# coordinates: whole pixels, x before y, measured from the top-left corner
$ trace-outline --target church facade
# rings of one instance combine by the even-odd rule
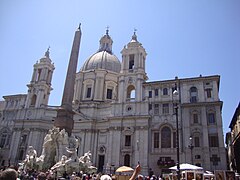
[[[143,46],[138,40],[135,31],[130,41],[123,48],[121,61],[112,53],[112,46],[113,42],[107,29],[105,36],[101,37],[99,49],[87,59],[81,68],[76,74],[72,107],[74,112],[73,118],[74,126],[72,133],[79,141],[78,155],[82,156],[86,151],[91,151],[93,164],[100,171],[111,173],[118,167],[124,165],[135,167],[139,162],[142,167],[142,173],[147,175],[150,167],[157,175],[168,171],[168,168],[175,165],[177,160],[176,135],[178,130],[180,163],[188,163],[201,166],[206,170],[226,169],[226,151],[224,146],[222,120],[222,102],[219,97],[220,75],[192,77],[181,79],[177,77],[169,80],[149,81],[145,67],[147,53]],[[0,102],[0,148],[1,165],[16,164],[25,158],[28,146],[32,145],[40,156],[44,137],[53,126],[59,106],[48,106],[48,100],[52,89],[51,85],[52,77],[55,68],[48,51],[33,67],[33,72],[31,80],[27,86],[28,90],[27,94],[20,94],[3,96],[4,100]],[[178,117],[178,128],[176,122]],[[178,92],[173,94],[174,90]]]

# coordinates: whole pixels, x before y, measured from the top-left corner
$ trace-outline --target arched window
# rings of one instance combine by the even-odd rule
[[[124,164],[125,166],[129,166],[130,168],[130,155],[128,154],[127,153],[124,157]]]
[[[48,70],[47,79],[47,84],[50,84],[51,82],[51,77],[52,75],[51,70]]]
[[[131,86],[128,86],[127,91],[127,100],[131,101],[135,100],[135,87],[133,85],[129,85]]]
[[[35,94],[32,96],[31,102],[31,106],[35,106],[37,97]]]
[[[129,57],[129,70],[133,70],[134,68],[134,54],[130,54]]]
[[[171,131],[169,127],[166,126],[162,128],[161,133],[161,148],[171,148]]]
[[[129,68],[130,70],[134,69],[134,60],[130,60],[129,63]]]
[[[197,88],[195,87],[191,87],[190,90],[190,102],[192,103],[197,102]]]
[[[42,70],[43,69],[38,69],[37,72],[36,77],[36,81],[39,81],[40,79],[41,74]]]

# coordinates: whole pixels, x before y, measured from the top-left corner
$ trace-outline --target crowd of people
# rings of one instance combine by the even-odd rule
[[[33,169],[32,170],[22,171],[18,171],[18,167],[7,167],[6,169],[4,168],[0,170],[0,180],[65,180],[63,179],[72,180],[117,180],[117,176],[109,174],[85,174],[82,172],[73,172],[72,174],[68,174],[65,172],[62,177],[56,177],[56,175],[51,173],[51,171],[43,172],[38,172]],[[161,180],[161,178],[155,176],[150,170],[149,176],[144,176],[140,174],[141,170],[141,169],[140,165],[137,165],[132,174],[129,180],[136,180],[134,179],[141,180]]]

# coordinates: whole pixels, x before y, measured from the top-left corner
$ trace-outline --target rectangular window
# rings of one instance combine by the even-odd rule
[[[158,96],[158,91],[159,93],[158,89],[155,89],[154,92],[155,92],[155,96]]]
[[[126,135],[125,138],[125,146],[131,146],[131,136],[130,135]]]
[[[155,132],[154,135],[154,148],[159,148],[159,132]]]
[[[199,137],[194,137],[194,147],[200,147],[200,142]]]
[[[168,95],[168,90],[169,89],[165,88],[163,90],[163,95]]]
[[[91,96],[91,87],[88,87],[87,89],[87,93],[86,98],[90,98]]]
[[[169,114],[169,104],[163,104],[162,107],[162,113],[165,114]]]
[[[1,136],[0,147],[1,148],[3,148],[5,145],[6,140],[7,136],[8,135],[4,134]]]
[[[107,89],[107,99],[112,99],[112,89]]]
[[[149,98],[152,98],[152,91],[149,91]]]
[[[193,96],[190,98],[190,102],[193,103],[197,102],[197,96]]]
[[[152,104],[149,104],[149,111],[152,110]]]
[[[206,89],[207,98],[211,98],[212,96],[212,89],[208,88],[209,89]]]
[[[216,135],[209,135],[209,147],[219,147],[218,136]]]
[[[159,113],[159,104],[154,104],[154,114],[158,115]]]
[[[198,122],[198,114],[193,114],[193,123],[197,124]]]
[[[215,118],[215,114],[213,113],[209,113],[207,114],[208,124],[215,124],[216,123]]]

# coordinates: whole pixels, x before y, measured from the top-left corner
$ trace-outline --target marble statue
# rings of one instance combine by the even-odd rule
[[[66,154],[66,149],[69,145],[68,135],[66,131],[64,130],[66,129],[62,129],[59,133],[57,137],[56,138],[56,144],[57,142],[56,147],[57,145],[56,152],[56,161],[60,161],[63,155]]]
[[[26,157],[20,165],[21,165],[23,170],[30,169],[34,169],[36,164],[37,154],[36,150],[31,146],[29,146],[28,149],[26,156]]]
[[[97,170],[97,168],[93,166],[92,167],[91,157],[92,155],[90,151],[89,151],[85,153],[84,154],[84,155],[79,158],[80,164],[80,169],[91,174],[91,173],[95,173]]]
[[[82,171],[85,173],[92,173],[97,171],[96,167],[92,166],[91,157],[91,151],[86,152],[83,156],[79,157],[78,158],[77,151],[79,147],[79,140],[73,136],[69,137],[65,129],[60,130],[59,128],[54,127],[49,130],[44,139],[42,153],[38,158],[37,153],[35,149],[31,146],[29,146],[27,154],[25,159],[22,163],[18,163],[20,164],[22,169],[34,169],[40,171],[45,171],[50,170],[58,176],[62,176],[65,171],[69,174]]]
[[[75,148],[70,148],[72,149],[67,148],[67,152],[69,153],[69,158],[67,159],[65,165],[66,163],[66,169],[67,173],[72,172],[78,172],[80,171],[79,164],[79,159],[77,155],[77,149]]]
[[[63,174],[66,170],[66,165],[65,163],[67,159],[67,156],[63,155],[62,156],[62,157],[60,161],[58,162],[53,166],[52,166],[50,170],[53,172],[51,173],[57,174],[57,177],[64,175]]]

